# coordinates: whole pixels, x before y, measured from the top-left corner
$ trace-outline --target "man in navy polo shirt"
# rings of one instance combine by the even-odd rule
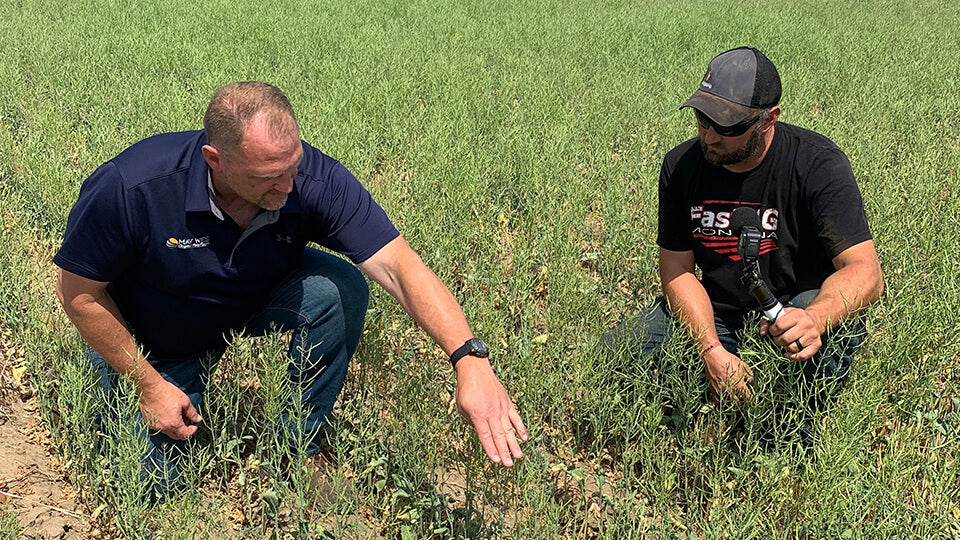
[[[358,345],[368,301],[367,283],[357,268],[390,292],[451,358],[457,374],[457,407],[474,428],[489,459],[510,467],[522,454],[516,438],[528,439],[518,412],[488,363],[486,345],[474,337],[455,298],[398,233],[381,208],[348,170],[302,140],[291,104],[279,89],[261,82],[239,82],[218,89],[207,108],[202,131],[160,134],[138,142],[96,170],[84,183],[70,215],[62,246],[53,261],[60,267],[56,291],[67,314],[93,350],[106,387],[117,373],[131,378],[139,394],[141,416],[152,431],[144,469],[160,474],[165,490],[177,480],[177,464],[160,448],[179,448],[182,455],[201,418],[198,411],[210,365],[223,354],[230,332],[260,335],[273,328],[292,329],[289,375],[292,381],[310,381],[301,394],[308,411],[303,429],[310,435],[322,427],[342,387],[349,359]],[[310,241],[347,256],[355,265],[306,245]],[[315,436],[307,454],[320,451]]]

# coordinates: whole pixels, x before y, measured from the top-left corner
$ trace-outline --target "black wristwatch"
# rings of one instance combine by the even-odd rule
[[[450,359],[451,365],[455,367],[458,361],[465,356],[470,355],[482,358],[487,358],[489,355],[489,349],[485,343],[479,338],[471,338],[465,342],[462,346],[457,349],[451,354]]]

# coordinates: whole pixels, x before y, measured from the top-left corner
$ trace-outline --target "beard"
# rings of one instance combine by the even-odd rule
[[[735,164],[757,155],[762,152],[764,144],[762,132],[759,125],[752,130],[750,137],[740,147],[727,152],[719,152],[708,147],[701,137],[700,144],[705,159],[713,165],[719,166]]]
[[[255,204],[264,210],[273,211],[279,210],[285,206],[289,196],[285,194],[270,196],[269,194],[264,196]]]

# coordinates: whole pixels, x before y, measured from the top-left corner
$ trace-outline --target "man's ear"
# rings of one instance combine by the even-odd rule
[[[222,157],[218,149],[208,144],[201,147],[201,150],[206,162],[212,171],[218,173],[222,173]]]
[[[766,125],[762,128],[764,131],[773,125],[778,119],[782,111],[778,104],[769,109],[768,117],[765,122]]]

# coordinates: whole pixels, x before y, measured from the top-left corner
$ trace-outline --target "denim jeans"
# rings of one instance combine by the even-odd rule
[[[292,330],[289,352],[288,376],[294,393],[293,399],[300,399],[306,410],[301,426],[287,426],[288,429],[301,429],[310,442],[304,450],[307,455],[318,454],[320,447],[316,435],[325,423],[342,388],[350,358],[357,348],[362,331],[369,298],[368,286],[364,277],[355,266],[337,257],[312,248],[305,248],[303,265],[274,291],[265,308],[246,323],[244,329],[245,335],[260,336],[272,331]],[[152,477],[156,480],[155,495],[164,495],[179,486],[180,462],[189,452],[190,441],[174,440],[159,432],[148,432],[138,414],[136,432],[149,439],[141,476],[145,479]],[[182,390],[199,412],[210,375],[225,350],[225,346],[217,350],[208,351],[197,357],[175,361],[149,361],[162,377]],[[98,354],[92,353],[92,358],[100,373],[100,385],[108,399],[115,399],[117,375]],[[283,422],[289,421],[285,414]]]
[[[665,345],[675,333],[676,323],[665,299],[659,296],[653,307],[645,311],[635,318],[623,323],[603,336],[601,343],[603,350],[611,357],[623,355],[636,365],[646,364],[649,369],[667,369],[671,367],[663,365],[664,359],[662,353]],[[784,359],[780,367],[780,372],[801,378],[810,388],[827,389],[838,389],[846,380],[855,350],[865,339],[865,325],[862,317],[855,317],[841,327],[836,328],[821,336],[822,347],[810,360],[799,362]],[[744,327],[754,319],[750,315],[738,314],[715,314],[715,325],[721,345],[732,354],[739,355],[740,341]],[[816,289],[802,292],[791,299],[786,305],[799,308],[806,308],[820,291]],[[705,374],[703,388],[706,389]]]

